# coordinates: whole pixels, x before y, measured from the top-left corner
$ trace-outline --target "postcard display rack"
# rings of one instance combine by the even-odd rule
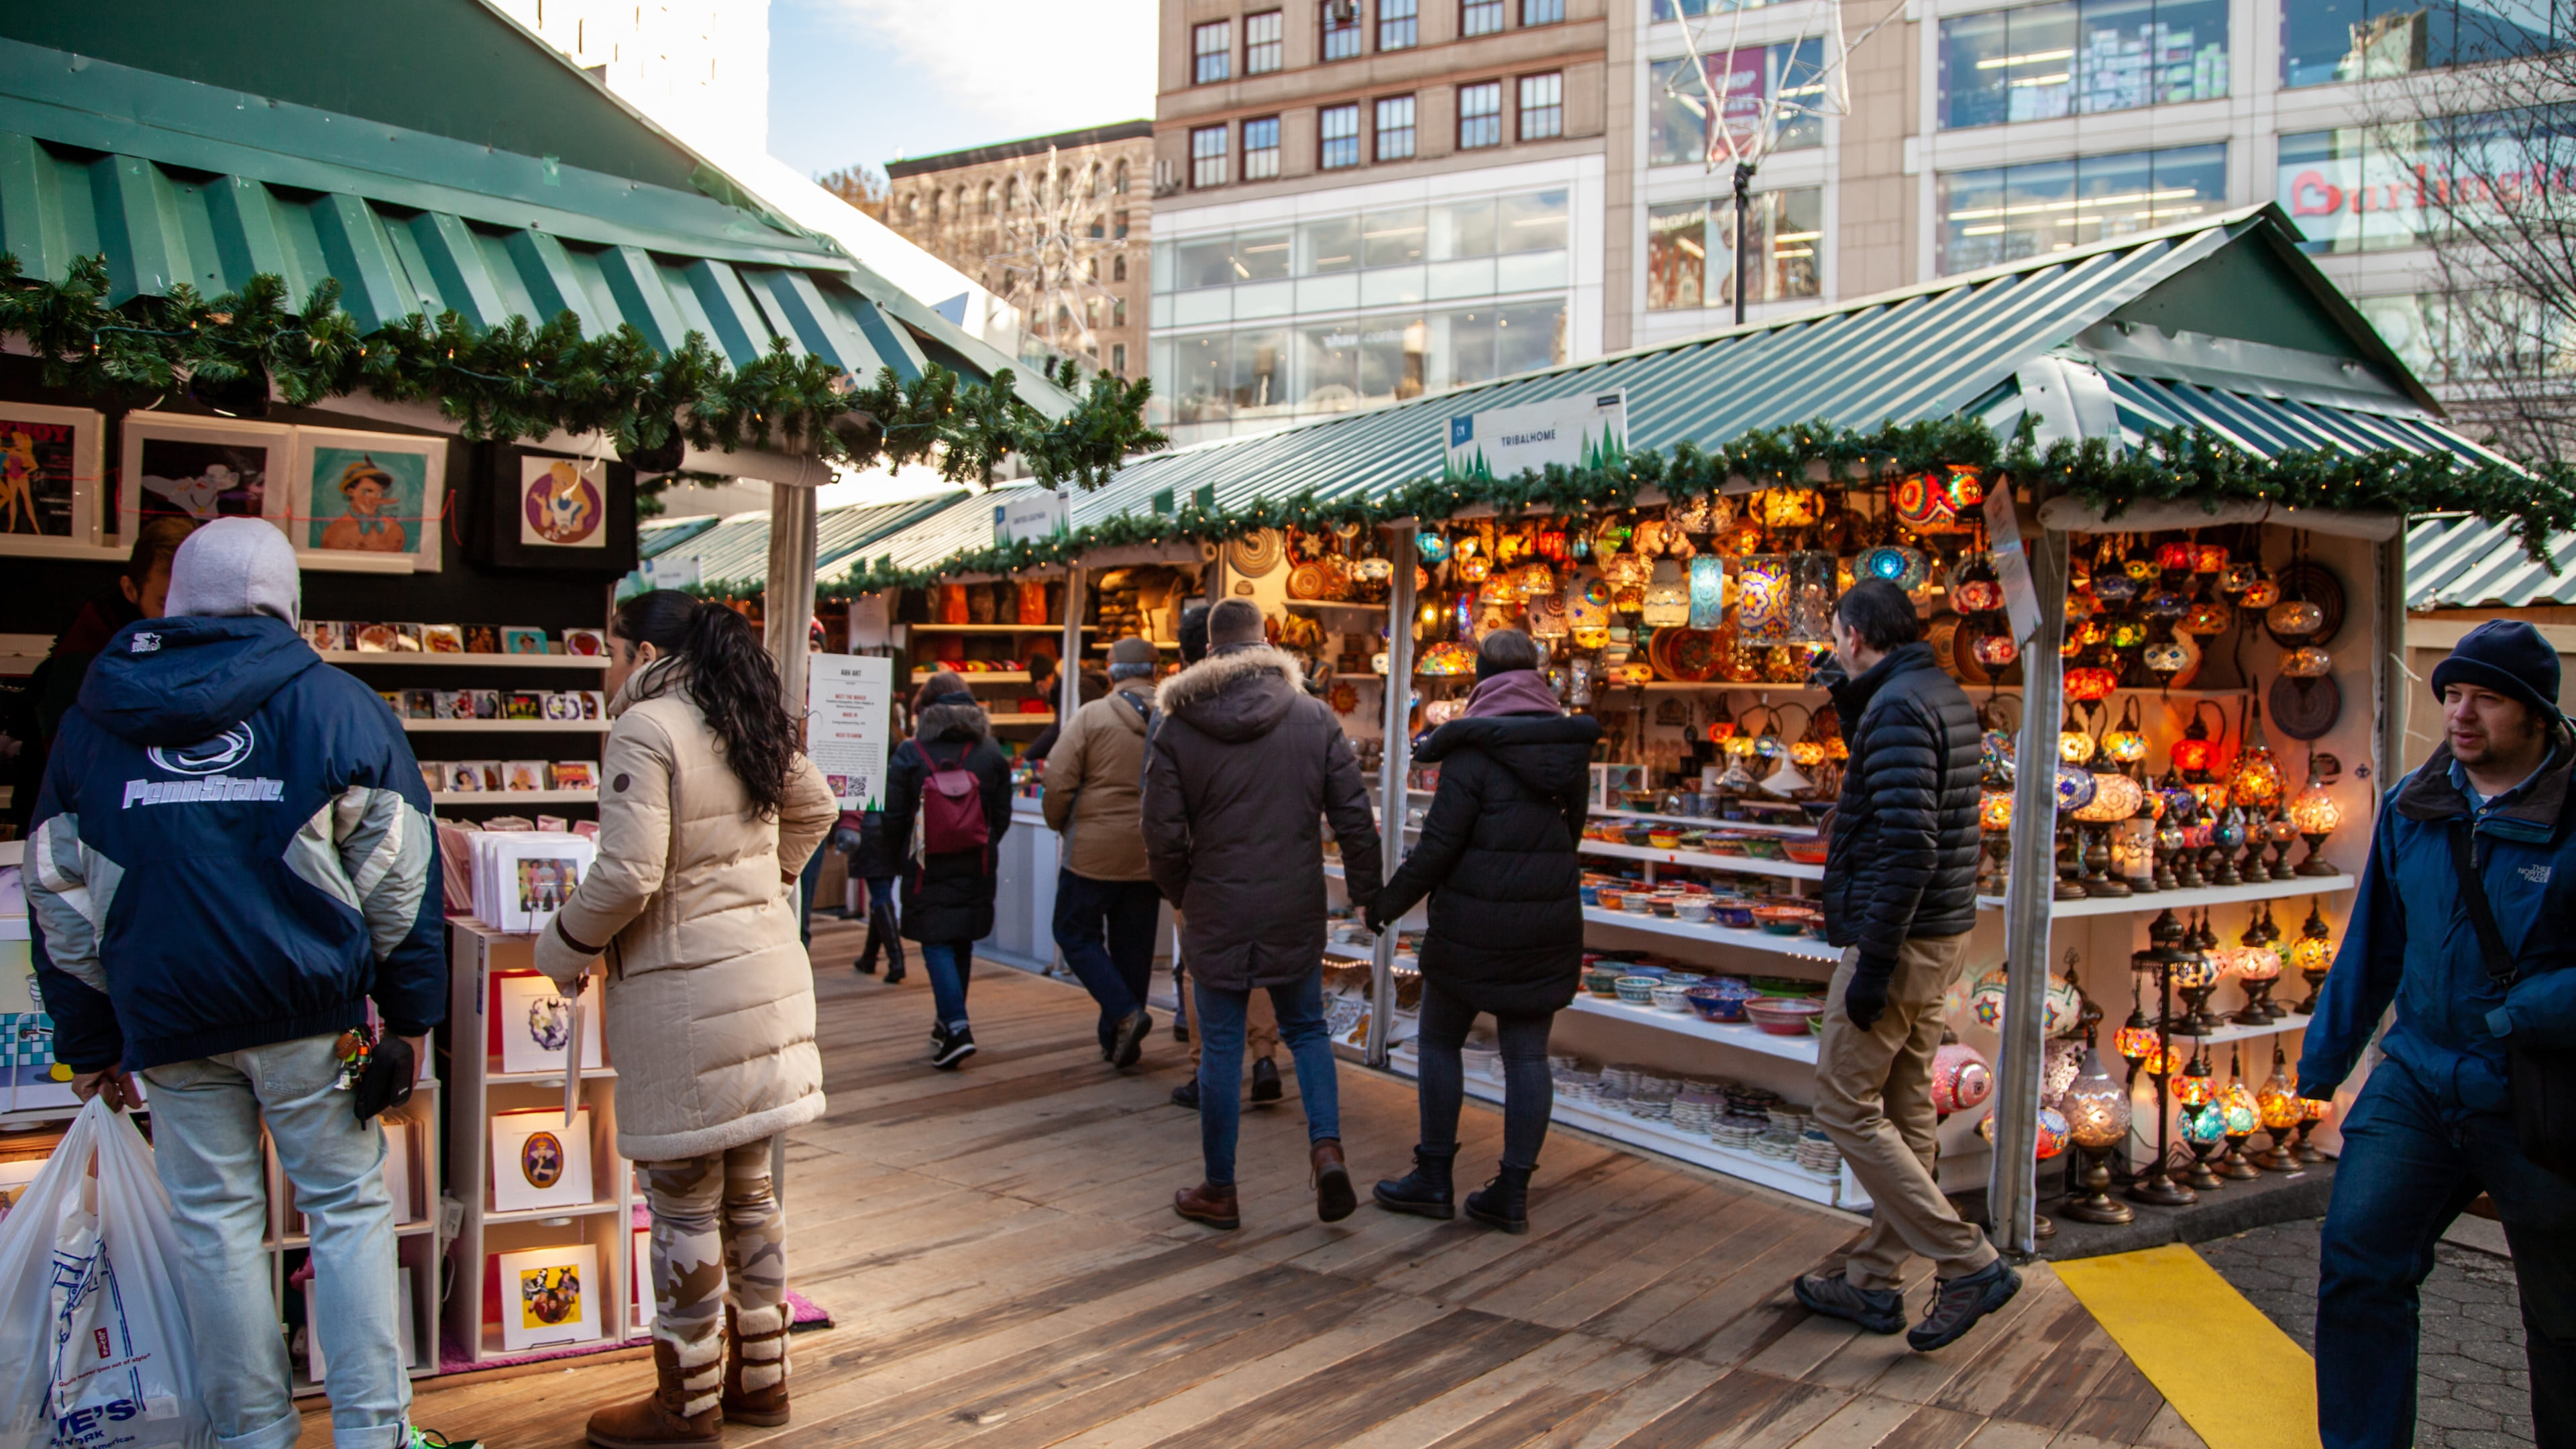
[[[443,1311],[446,1336],[471,1364],[567,1347],[608,1349],[639,1339],[650,1329],[650,1290],[641,1290],[644,1232],[630,1164],[616,1153],[615,1063],[604,1053],[604,994],[594,974],[583,993],[579,1033],[583,1047],[576,1120],[568,1130],[563,1116],[571,1018],[567,1003],[533,966],[533,935],[500,931],[477,920],[452,917],[448,1153],[462,1223],[451,1247],[455,1281]]]
[[[1603,720],[1585,840],[1586,986],[1553,1028],[1557,1122],[1831,1205],[1865,1211],[1868,1199],[1811,1119],[1818,1035],[1767,1031],[1835,1008],[1822,994],[1840,954],[1821,939],[1822,817],[1849,753],[1826,691],[1805,684],[1834,597],[1858,577],[1889,578],[1914,595],[1935,655],[1987,717],[1980,912],[1947,1019],[1957,1039],[1936,1065],[1944,1186],[1983,1187],[2004,990],[2006,862],[2022,676],[1974,472],[1951,470],[1862,487],[1727,494],[1584,519],[1456,520],[1420,528],[1418,592],[1362,583],[1404,536],[1275,536],[1226,546],[1227,588],[1261,600],[1328,691],[1365,760],[1379,753],[1384,671],[1411,663],[1414,691],[1405,726],[1417,738],[1464,707],[1481,629],[1525,627],[1546,643],[1559,696]],[[2178,1178],[2193,1165],[2192,1123],[2228,1121],[2229,1134],[2202,1154],[2233,1176],[2316,1161],[2335,1145],[2336,1103],[2300,1103],[2289,1087],[2315,985],[2332,959],[2388,762],[2375,713],[2391,564],[2383,530],[2363,519],[2335,533],[2250,524],[2071,533],[2062,761],[2069,766],[2050,911],[2041,1191],[2096,1159],[2125,1180],[2152,1175],[2160,1149]],[[1336,904],[1326,969],[1336,1045],[1357,1057],[1369,1039],[1374,942],[1350,915],[1331,862]],[[2120,1144],[2078,1156],[2064,1096],[2090,1042],[2128,1096],[2130,1125]],[[1386,1062],[1412,1074],[1420,906],[1397,926]],[[1490,1041],[1469,1042],[1467,1091],[1498,1103],[1502,1077]],[[1438,781],[1428,766],[1404,781],[1409,845]],[[2170,1021],[2169,1060],[2139,1062],[2137,1026]],[[2171,936],[2192,956],[2167,1007]],[[1414,638],[1388,635],[1400,609]]]

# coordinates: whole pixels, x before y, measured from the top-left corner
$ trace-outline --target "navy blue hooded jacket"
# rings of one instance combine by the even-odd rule
[[[428,798],[401,727],[378,694],[321,659],[294,628],[277,618],[257,616],[146,619],[120,630],[94,662],[54,747],[34,817],[25,870],[39,979],[59,1061],[78,1071],[144,1068],[358,1027],[371,995],[391,1032],[418,1036],[444,1018],[447,973],[440,938],[443,899]]]
[[[2531,781],[2471,812],[2446,744],[2387,793],[2347,933],[2323,989],[2317,1018],[2306,1030],[2298,1075],[2302,1096],[2325,1099],[2348,1077],[2383,1014],[2393,1002],[2397,1012],[2381,1043],[2388,1058],[2412,1074],[2447,1113],[2509,1113],[2508,1037],[2554,1051],[2576,1050],[2576,938],[2576,842],[2567,806],[2576,753],[2560,730],[2548,763]],[[2460,892],[2450,850],[2450,831],[2473,829],[2474,858],[2506,949],[2517,957],[2519,976],[2509,990],[2493,982]]]

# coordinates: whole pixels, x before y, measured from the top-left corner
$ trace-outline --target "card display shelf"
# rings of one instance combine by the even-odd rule
[[[1703,1135],[1689,1133],[1665,1123],[1637,1118],[1559,1096],[1553,1104],[1551,1119],[1555,1124],[1653,1152],[1775,1190],[1818,1205],[1864,1214],[1870,1209],[1869,1199],[1845,1165],[1833,1178],[1808,1172],[1791,1160],[1769,1158],[1747,1151],[1723,1147]],[[1470,1070],[1463,1076],[1466,1094],[1498,1106],[1504,1099],[1501,1084],[1483,1072]],[[1418,1060],[1409,1042],[1398,1047],[1390,1057],[1391,1068],[1403,1077],[1418,1078]]]
[[[544,789],[540,790],[451,791],[447,790],[429,792],[433,804],[445,805],[502,807],[515,804],[595,803],[598,797],[597,789]]]
[[[610,720],[447,719],[423,719],[405,718],[401,722],[407,733],[551,733],[604,734],[613,726]]]
[[[1027,671],[994,671],[976,672],[954,671],[961,680],[972,686],[979,683],[1002,684],[1022,684],[1030,682],[1032,677]],[[927,681],[937,670],[916,670],[911,676],[912,683],[918,684]]]
[[[989,724],[996,726],[1030,725],[1052,723],[1058,717],[1052,712],[1030,712],[1026,713],[988,713],[987,718]]]
[[[317,651],[324,660],[335,665],[422,665],[462,668],[524,668],[606,670],[610,661],[605,655],[449,653],[408,651],[398,652],[335,650]]]
[[[2155,913],[2168,909],[2183,911],[2304,896],[2333,894],[2354,889],[2358,882],[2350,874],[2301,877],[2232,886],[2216,886],[2153,892],[2124,896],[2051,901],[2050,916],[2057,920],[2088,917]],[[2005,904],[2003,896],[1979,896],[1980,909],[2001,909]]]
[[[493,973],[533,970],[533,936],[496,931],[469,917],[447,919],[450,954],[448,1162],[457,1175],[451,1191],[463,1210],[454,1244],[455,1281],[438,1322],[476,1364],[507,1355],[497,1327],[483,1322],[484,1286],[492,1253],[587,1243],[598,1252],[601,1337],[579,1346],[585,1351],[606,1351],[628,1343],[645,1328],[636,1316],[630,1227],[636,1201],[631,1164],[614,1151],[617,1125],[614,1064],[582,1071],[581,1104],[592,1120],[594,1201],[581,1205],[496,1212],[490,1205],[491,1117],[495,1110],[560,1109],[561,1071],[503,1073],[488,1052],[488,1015]],[[605,1022],[585,1014],[584,1034],[604,1033]]]

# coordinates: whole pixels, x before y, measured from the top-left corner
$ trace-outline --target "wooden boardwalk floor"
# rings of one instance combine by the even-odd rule
[[[2196,1449],[2201,1443],[2043,1264],[2031,1267],[2017,1301],[1956,1346],[1931,1356],[1802,1312],[1786,1294],[1790,1278],[1838,1256],[1860,1221],[1675,1164],[1552,1133],[1535,1187],[1529,1236],[1383,1213],[1366,1203],[1367,1183],[1408,1166],[1416,1106],[1410,1085],[1346,1066],[1339,1077],[1345,1138],[1363,1207],[1337,1226],[1314,1220],[1297,1099],[1245,1113],[1241,1158],[1244,1228],[1220,1234],[1175,1219],[1169,1197],[1199,1173],[1196,1118],[1166,1100],[1187,1069],[1186,1051],[1159,1028],[1139,1072],[1121,1077],[1098,1062],[1091,1002],[1077,988],[985,964],[971,993],[980,1054],[956,1074],[925,1067],[929,998],[919,968],[896,989],[847,970],[857,932],[818,924],[816,959],[830,1113],[790,1139],[790,1282],[832,1312],[837,1326],[793,1340],[794,1423],[782,1429],[728,1428],[733,1446],[1292,1446],[1742,1446],[1746,1449],[2093,1449],[2104,1444]],[[501,1449],[578,1445],[589,1409],[648,1387],[650,1364],[628,1361],[421,1387],[416,1422]],[[1459,1175],[1480,1183],[1499,1147],[1499,1116],[1470,1103]],[[327,1413],[307,1414],[305,1445],[328,1443]]]

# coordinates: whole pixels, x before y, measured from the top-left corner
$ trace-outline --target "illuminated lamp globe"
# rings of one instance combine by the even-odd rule
[[[2035,1147],[2035,1159],[2043,1162],[2052,1160],[2063,1153],[2069,1144],[2070,1134],[2068,1119],[2058,1108],[2045,1106],[2039,1109]]]
[[[2223,972],[2224,963],[2214,953],[2188,952],[2175,962],[2172,972],[2174,986],[2181,989],[2197,989],[2216,985]]]
[[[2148,742],[2143,732],[2125,725],[2104,735],[2101,741],[2101,753],[2104,758],[2122,765],[2136,764],[2144,760],[2148,747]]]
[[[2132,1109],[2128,1090],[2109,1075],[2097,1051],[2087,1048],[2077,1076],[2061,1096],[2058,1105],[2067,1122],[2069,1135],[2077,1146],[2096,1151],[2112,1147],[2124,1139],[2131,1125]]]
[[[2160,1048],[2160,1035],[2141,1009],[2134,1009],[2127,1022],[2116,1031],[2114,1040],[2116,1052],[2134,1069],[2146,1070],[2151,1062],[2157,1061]]]
[[[2004,595],[2000,583],[1988,578],[1967,578],[1960,581],[1953,590],[1953,605],[1962,613],[1998,612],[2004,609]]]
[[[1425,532],[1417,536],[1416,545],[1418,559],[1423,564],[1435,567],[1444,562],[1451,556],[1452,548],[1451,541],[1444,535],[1437,532]]]
[[[1826,757],[1826,748],[1823,742],[1808,738],[1802,738],[1790,745],[1790,759],[1796,766],[1811,767],[1822,763]]]
[[[2181,1116],[2185,1140],[2202,1148],[2216,1147],[2226,1137],[2226,1113],[2214,1100],[2185,1104]]]
[[[1652,564],[1652,580],[1644,592],[1642,622],[1651,628],[1686,627],[1691,616],[1691,592],[1678,561],[1664,557]],[[1533,566],[1543,573],[1546,565]]]
[[[1990,632],[1977,635],[1971,645],[1971,656],[1981,665],[1990,670],[2002,669],[2011,665],[2018,660],[2018,644],[2008,632]]]
[[[1571,637],[1577,649],[1588,652],[1604,648],[1609,641],[1610,629],[1606,624],[1576,624],[1571,629]]]
[[[2196,546],[2193,572],[2201,574],[2218,574],[2229,566],[2230,550],[2223,544],[2203,543]]]
[[[2319,678],[2331,672],[2332,658],[2327,650],[2308,644],[2284,652],[2279,663],[2279,671],[2283,676],[2295,679]]]
[[[2012,817],[2013,796],[2010,791],[1992,790],[1984,793],[1980,798],[1979,813],[1980,826],[1983,831],[1996,834],[2009,833]]]
[[[2117,686],[2117,676],[2111,669],[2096,667],[2085,667],[2065,671],[2064,692],[2067,699],[2078,702],[2096,702],[2107,698]]]
[[[2148,669],[2169,681],[2190,665],[2190,649],[2179,642],[2163,641],[2146,644],[2142,654],[2142,660]]]
[[[2107,641],[2114,650],[2126,650],[2140,648],[2147,641],[2148,631],[2146,624],[2133,619],[2122,619],[2110,625]]]
[[[2238,599],[2239,607],[2254,610],[2267,610],[2279,601],[2281,596],[2279,584],[2267,575],[2263,575],[2247,586]]]
[[[1645,558],[1633,552],[1623,552],[1607,560],[1603,565],[1603,576],[1615,594],[1631,590],[1642,590],[1654,575],[1654,566]]]
[[[2306,1119],[2306,1105],[2276,1064],[2274,1071],[2254,1096],[2261,1125],[2266,1131],[2283,1132],[2293,1129]]]
[[[1829,760],[1838,763],[1849,760],[1850,751],[1848,743],[1841,735],[1837,734],[1826,741],[1826,755]]]
[[[2277,980],[2283,971],[2283,962],[2278,952],[2267,946],[2236,947],[2232,973],[2242,982],[2267,982]]]
[[[2178,541],[2165,543],[2157,551],[2155,560],[2158,570],[2171,573],[2188,573],[2193,571],[2197,558],[2197,551],[2191,543]]]
[[[2122,563],[2121,571],[2127,578],[2142,584],[2154,578],[2158,571],[2157,566],[2153,560],[2142,556],[2128,558]]]
[[[2190,596],[2174,590],[2160,590],[2148,596],[2143,607],[2148,618],[2163,620],[2180,620],[2190,612],[2193,602]]]
[[[2240,1078],[2230,1081],[2220,1102],[2226,1117],[2226,1135],[2247,1136],[2260,1128],[2260,1110],[2254,1094]]]
[[[2095,777],[2075,764],[2067,763],[2058,768],[2055,789],[2058,810],[2070,814],[2082,809],[2093,801],[2097,789]]]
[[[2267,806],[2279,800],[2283,789],[2282,773],[2269,748],[2261,743],[2259,739],[2242,756],[2228,782],[2229,797],[2239,806]]]
[[[2141,582],[2124,573],[2112,572],[2097,576],[2092,585],[2093,596],[2104,603],[2124,603],[2136,597],[2142,588]]]
[[[2193,604],[2176,626],[2181,631],[2199,637],[2210,637],[2224,632],[2234,624],[2234,610],[2222,600],[2204,599]]]
[[[1729,756],[1739,759],[1752,758],[1757,752],[1757,739],[1752,735],[1740,732],[1722,741],[1722,747]]]
[[[1934,1111],[1943,1115],[1974,1109],[1987,1101],[1992,1091],[1993,1079],[1990,1065],[1976,1049],[1963,1043],[1951,1042],[1937,1047],[1930,1069],[1929,1094]]]
[[[2323,608],[2310,600],[2281,600],[2272,605],[2266,613],[2266,623],[2273,632],[2287,637],[2302,638],[2318,632],[2324,626],[2325,616]]]
[[[2062,729],[2060,739],[2060,757],[2066,764],[2081,765],[2089,763],[2097,754],[2098,744],[2092,735],[2079,729]]]
[[[2218,573],[2217,586],[2222,592],[2233,595],[2240,595],[2261,577],[2260,566],[2251,561],[2240,560],[2227,563]]]
[[[2176,1100],[2186,1107],[2196,1108],[2214,1103],[2219,1095],[2218,1086],[2210,1074],[2205,1061],[2194,1059],[2183,1073],[2176,1077],[2173,1089]]]
[[[2109,626],[2101,619],[2097,617],[2086,619],[2080,627],[2072,631],[2072,636],[2080,649],[2090,649],[2104,644],[2109,639]]]
[[[1758,516],[1765,527],[1776,529],[1812,527],[1818,516],[1818,495],[1812,490],[1800,488],[1776,488],[1757,491],[1751,498],[1752,512]]]
[[[2104,824],[2127,820],[2135,815],[2145,801],[2144,787],[2133,777],[2118,771],[2095,771],[2091,776],[2094,787],[2093,797],[2085,806],[2070,811],[2071,818],[2090,824]]]
[[[1688,626],[1695,629],[1714,630],[1723,625],[1726,596],[1726,583],[1723,559],[1705,554],[1692,558],[1688,568],[1689,590]]]

